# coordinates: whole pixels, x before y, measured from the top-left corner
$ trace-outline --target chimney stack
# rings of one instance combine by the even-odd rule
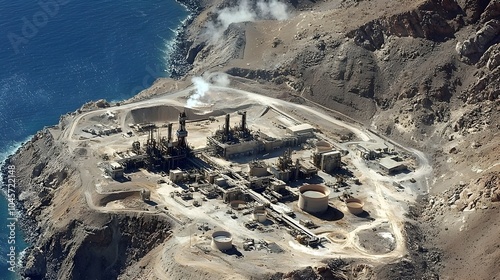
[[[246,112],[245,110],[242,114],[241,129],[242,131],[246,131]]]
[[[226,138],[226,141],[229,136],[230,124],[230,114],[226,114],[225,125],[224,130],[224,134]]]

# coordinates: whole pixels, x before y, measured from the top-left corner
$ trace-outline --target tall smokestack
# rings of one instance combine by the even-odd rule
[[[295,175],[294,173],[295,177],[294,175],[295,178],[293,179],[297,180],[299,179],[299,175],[300,167],[299,159],[297,157],[295,165]]]
[[[246,131],[246,112],[245,110],[242,114],[241,129],[242,131]]]
[[[173,125],[174,124],[170,123],[168,125],[168,132],[167,139],[169,143],[172,142],[172,133]]]
[[[224,134],[226,138],[227,139],[229,135],[230,123],[230,114],[226,114],[225,125],[224,130]]]
[[[179,127],[176,133],[177,135],[178,142],[178,146],[182,148],[187,148],[187,143],[186,138],[188,135],[188,133],[186,129],[186,121],[187,117],[185,112],[183,112],[179,114]]]

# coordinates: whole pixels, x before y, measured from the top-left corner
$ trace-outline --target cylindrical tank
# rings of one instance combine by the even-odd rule
[[[211,244],[214,249],[217,249],[222,251],[232,249],[232,236],[229,232],[225,231],[215,231],[212,235],[212,242]]]
[[[346,205],[350,213],[357,215],[363,213],[364,210],[363,209],[364,204],[360,199],[354,198],[349,198],[345,200]]]
[[[255,209],[253,214],[254,216],[254,220],[260,222],[260,223],[264,223],[267,219],[266,214],[266,210],[264,209]]]
[[[324,212],[328,209],[328,202],[330,193],[330,189],[324,185],[314,184],[308,184],[310,185],[305,185],[299,188],[299,193],[300,191],[298,205],[302,210],[314,214],[320,214]]]

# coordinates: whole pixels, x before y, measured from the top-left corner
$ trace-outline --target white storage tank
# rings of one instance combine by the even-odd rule
[[[217,249],[223,251],[232,249],[233,245],[232,244],[232,236],[229,232],[225,231],[215,231],[212,235],[212,242],[211,244],[214,249]]]
[[[324,212],[328,209],[328,204],[330,192],[329,188],[323,185],[317,184],[308,184],[310,185],[305,185],[299,188],[299,199],[298,204],[299,208],[309,213],[314,214],[320,214]]]

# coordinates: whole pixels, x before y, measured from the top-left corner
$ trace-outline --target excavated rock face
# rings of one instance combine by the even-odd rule
[[[281,273],[277,273],[270,276],[269,279],[291,279],[300,280],[319,279],[317,280],[326,279],[340,280],[355,279],[374,279],[375,275],[373,266],[367,264],[354,261],[348,261],[341,259],[329,259],[322,261],[326,264],[314,268],[309,266],[305,268],[293,271],[285,274]]]
[[[496,70],[486,73],[482,72],[475,83],[470,86],[466,92],[460,96],[464,101],[471,104],[476,103],[483,101],[498,101],[500,94],[500,87],[498,86],[498,82],[500,78],[500,70],[498,67],[494,69]]]
[[[475,104],[482,101],[498,101],[500,94],[500,86],[498,81],[500,81],[500,43],[493,44],[486,50],[477,63],[476,66],[479,70],[474,75],[478,78],[459,96],[463,101],[470,104]],[[500,40],[500,21],[496,20],[492,20],[497,24],[496,36],[493,40],[496,42]]]
[[[486,66],[486,67],[489,71],[493,71],[499,67],[500,65],[500,44],[496,44],[496,45],[490,47],[485,53],[482,57],[478,64],[479,67],[483,67]]]
[[[489,102],[484,104],[475,104],[461,115],[452,125],[454,131],[461,135],[466,135],[475,133],[489,129],[494,129],[494,118],[495,108],[492,103]]]

